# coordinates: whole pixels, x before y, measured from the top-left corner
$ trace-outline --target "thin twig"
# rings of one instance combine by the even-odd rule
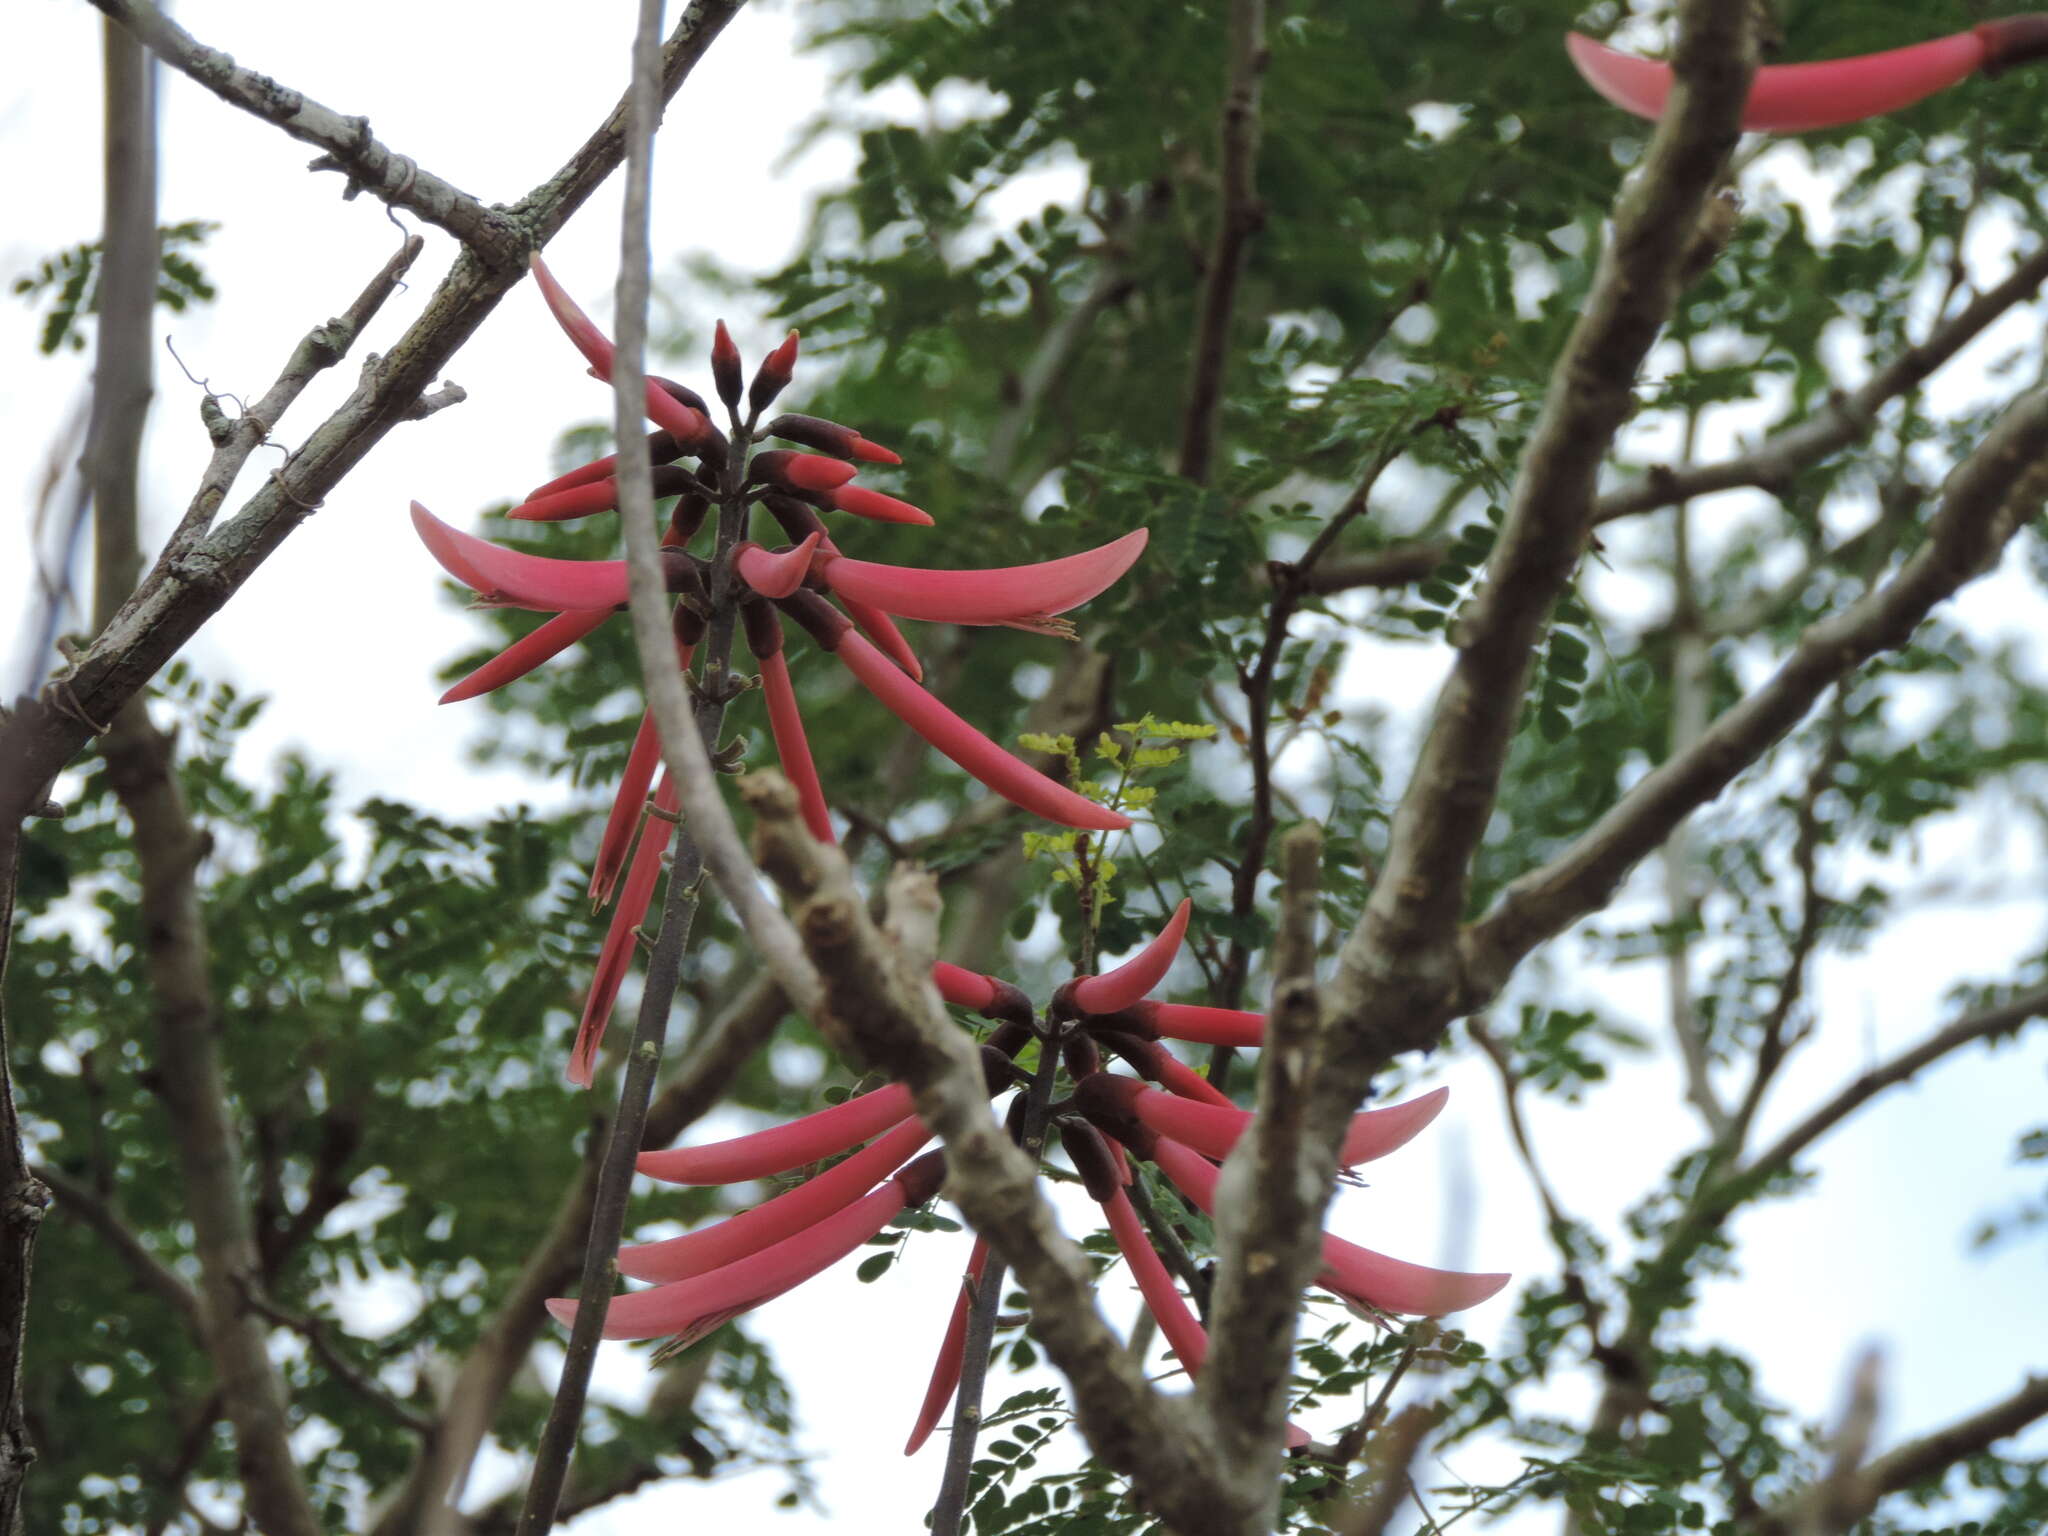
[[[1206,484],[1211,476],[1234,310],[1249,242],[1265,222],[1254,179],[1260,138],[1260,81],[1267,63],[1264,0],[1231,0],[1226,36],[1226,84],[1219,131],[1221,200],[1213,242],[1208,258],[1177,465],[1179,475],[1197,484]]]
[[[340,170],[348,177],[349,196],[364,189],[393,207],[401,207],[458,238],[488,265],[515,269],[527,253],[526,234],[510,215],[487,206],[372,137],[367,118],[345,116],[263,74],[238,66],[229,55],[202,44],[146,0],[92,0],[101,11],[140,38],[158,57],[225,101],[282,129],[285,133],[326,152],[310,168]]]

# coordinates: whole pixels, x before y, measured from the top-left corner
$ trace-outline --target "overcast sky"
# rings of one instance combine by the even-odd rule
[[[189,655],[199,670],[275,700],[249,748],[251,772],[293,746],[338,771],[345,804],[379,793],[472,817],[517,800],[549,802],[550,785],[469,765],[463,753],[486,716],[435,706],[434,667],[475,636],[405,524],[412,497],[461,527],[484,505],[544,480],[559,430],[609,413],[529,287],[508,297],[450,369],[469,402],[393,434],[208,627]],[[1945,1064],[1826,1144],[1817,1191],[1752,1212],[1735,1224],[1744,1273],[1703,1287],[1700,1327],[1756,1354],[1766,1389],[1798,1410],[1826,1410],[1861,1344],[1881,1340],[1888,1358],[1884,1437],[1908,1435],[2004,1393],[2048,1360],[2038,1245],[1982,1257],[1966,1251],[1975,1218],[2032,1190],[2012,1169],[2011,1133],[2040,1112],[2044,1047]],[[187,0],[177,15],[195,34],[343,112],[367,114],[384,142],[487,201],[512,200],[552,171],[617,98],[632,14],[621,0],[578,6],[444,6],[365,0],[346,6]],[[924,1236],[884,1284],[858,1286],[846,1265],[754,1318],[794,1384],[828,1515],[769,1511],[781,1482],[771,1474],[659,1489],[579,1523],[581,1533],[646,1531],[656,1519],[763,1520],[771,1531],[918,1529],[944,1453],[900,1461],[967,1240]],[[223,393],[259,395],[303,332],[344,308],[400,238],[378,203],[341,201],[339,179],[303,171],[312,151],[168,75],[162,99],[162,219],[221,223],[201,256],[220,302],[161,319],[188,368]],[[794,250],[809,190],[849,170],[852,148],[830,139],[785,165],[789,132],[763,105],[820,101],[829,72],[794,50],[791,5],[748,6],[671,109],[658,154],[655,244],[660,269],[698,253],[765,268]],[[98,233],[98,20],[80,0],[26,0],[14,7],[0,118],[0,279]],[[1402,1256],[1543,1273],[1550,1267],[1530,1189],[1506,1147],[1491,1079],[1466,1060],[1442,1070],[1454,1101],[1440,1125],[1340,1202],[1337,1230]],[[1762,1116],[1767,1137],[1860,1069],[1935,1028],[1958,962],[1982,978],[2041,942],[2037,901],[1942,904],[1899,925],[1876,961],[1823,958],[1816,977],[1823,1036],[1789,1068]],[[1694,1135],[1661,1054],[1624,1069],[1583,1107],[1535,1105],[1532,1118],[1565,1203],[1607,1229]],[[0,549],[0,617],[20,614],[30,587],[29,521],[46,463],[87,380],[83,357],[35,358],[37,315],[11,296],[0,303],[0,423],[12,485]],[[210,448],[197,419],[201,392],[163,358],[146,452],[145,518],[158,535],[176,519]],[[353,358],[314,387],[279,428],[283,444],[297,442],[347,390],[363,351],[385,347],[417,314],[453,255],[449,239],[428,229],[426,254]],[[618,197],[608,186],[548,251],[554,270],[595,315],[608,316]],[[1995,829],[1952,821],[1912,850],[1922,880],[1978,867]],[[1604,977],[1601,999],[1659,1034],[1662,973],[1650,964]],[[1427,699],[1438,663],[1404,651],[1376,676],[1399,704]],[[2040,619],[2038,600],[2018,580],[1980,619],[2003,629]],[[1506,1296],[1460,1320],[1484,1340],[1498,1339],[1511,1308]],[[1504,1477],[1512,1463],[1476,1450],[1450,1459],[1457,1476]],[[604,1380],[624,1392],[644,1380],[637,1358],[615,1348]],[[721,227],[701,227],[701,173],[719,172]],[[1575,942],[1559,945],[1555,1001],[1573,1001]],[[1583,1413],[1588,1391],[1575,1379],[1551,1389],[1559,1413]],[[750,357],[768,338],[750,316],[730,315]],[[1104,1296],[1121,1317],[1131,1309],[1121,1272]],[[8,687],[20,679],[18,646],[3,656]],[[1461,1231],[1441,1229],[1448,1208],[1470,1209]]]

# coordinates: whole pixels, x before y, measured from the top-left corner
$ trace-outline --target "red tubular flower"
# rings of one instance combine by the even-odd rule
[[[612,608],[560,613],[465,676],[442,695],[439,702],[445,704],[465,700],[493,690],[521,677],[588,635],[613,615]]]
[[[1113,1236],[1130,1267],[1145,1302],[1173,1352],[1190,1375],[1199,1372],[1206,1358],[1207,1336],[1149,1240],[1135,1211],[1122,1189],[1117,1189],[1103,1207]]]
[[[680,806],[679,794],[665,773],[653,800],[657,811],[667,814],[651,817],[643,831],[597,964],[566,1071],[568,1081],[585,1088],[591,1085],[598,1051],[634,952],[635,933],[645,916],[675,829],[674,817]]]
[[[616,349],[553,277],[537,252],[531,258],[531,268],[546,302],[567,335],[589,363],[594,374],[603,381],[610,382]],[[646,385],[646,415],[683,444],[702,444],[717,434],[702,410],[682,402],[651,378]]]
[[[564,521],[617,509],[618,481],[614,475],[592,477],[542,494],[538,493],[507,511],[506,517],[523,521]],[[658,499],[679,495],[698,489],[698,480],[690,472],[670,464],[659,464],[652,467],[653,493]]]
[[[1764,66],[1756,72],[1740,121],[1744,130],[1791,133],[1835,127],[1903,109],[1980,71],[1990,76],[2048,54],[2048,16],[2033,14],[1988,21],[1967,32],[1884,52],[1826,62]],[[1573,64],[1592,87],[1616,106],[1652,121],[1660,117],[1672,87],[1671,66],[1616,51],[1574,32],[1565,40]]]
[[[644,713],[629,753],[625,771],[604,831],[588,892],[596,908],[608,902],[624,864],[656,770],[660,763],[661,749],[658,727],[652,710]]]
[[[1075,979],[1066,989],[1075,1007],[1085,1014],[1112,1014],[1139,1001],[1165,977],[1183,941],[1191,911],[1191,901],[1184,898],[1165,927],[1136,956],[1105,974]]]
[[[986,1270],[989,1249],[985,1239],[976,1236],[968,1264],[919,1415],[903,1454],[913,1456],[930,1436],[957,1391],[964,1358],[965,1337],[972,1304]]]
[[[750,483],[780,486],[798,491],[823,492],[834,491],[851,481],[856,472],[853,466],[838,459],[787,450],[769,450],[754,454],[748,463]]]
[[[936,962],[932,969],[933,980],[943,999],[951,1005],[977,1010],[985,1008],[996,998],[996,984],[992,979],[946,962]]]
[[[578,561],[554,559],[512,551],[460,531],[438,520],[419,503],[412,503],[412,519],[419,536],[447,572],[477,592],[486,605],[518,607],[547,611],[614,609],[625,601],[626,582],[624,561]]]
[[[659,1242],[621,1247],[617,1253],[620,1273],[644,1281],[672,1282],[707,1273],[797,1234],[855,1200],[913,1157],[933,1135],[921,1122],[911,1118],[898,1123],[867,1147],[829,1169],[756,1207],[699,1230]]]
[[[943,1179],[944,1165],[940,1154],[926,1154],[870,1194],[792,1236],[703,1275],[612,1299],[602,1336],[607,1339],[672,1338],[671,1347],[683,1347],[711,1333],[727,1321],[805,1282],[877,1234],[895,1215],[932,1197]],[[572,1325],[579,1303],[559,1298],[545,1304],[559,1323]]]
[[[1229,1097],[1156,1041],[1122,1031],[1097,1027],[1089,1030],[1096,1040],[1118,1054],[1144,1076],[1183,1098],[1230,1108],[1237,1108]]]
[[[1497,1293],[1511,1277],[1506,1274],[1471,1274],[1439,1270],[1386,1257],[1325,1233],[1323,1251],[1324,1269],[1317,1275],[1317,1284],[1347,1299],[1388,1312],[1438,1316],[1473,1306]],[[1213,1216],[1218,1168],[1183,1144],[1161,1135],[1148,1153],[1167,1177],[1203,1211]]]
[[[866,640],[849,629],[839,635],[834,652],[851,673],[887,707],[929,743],[986,786],[1025,809],[1060,824],[1081,829],[1111,831],[1128,829],[1129,818],[1091,801],[1031,768],[996,745],[907,677]]]
[[[598,480],[616,477],[618,455],[612,453],[577,467],[529,491],[525,500],[530,502]],[[667,466],[684,452],[683,448],[669,432],[658,431],[647,436],[646,445],[650,465]]]
[[[1264,1041],[1265,1015],[1242,1010],[1151,1001],[1147,999],[1117,1012],[1114,1016],[1119,1026],[1128,1026],[1138,1033],[1160,1036],[1185,1042],[1239,1048],[1258,1048]]]
[[[1084,1078],[1075,1091],[1076,1104],[1111,1117],[1131,1117],[1156,1132],[1218,1160],[1226,1158],[1252,1123],[1252,1113],[1232,1106],[1196,1102],[1148,1088],[1136,1080],[1100,1073]],[[1339,1154],[1339,1166],[1349,1167],[1388,1155],[1414,1138],[1438,1116],[1447,1100],[1449,1090],[1441,1088],[1412,1100],[1354,1115]]]
[[[798,796],[800,809],[811,836],[824,844],[836,841],[823,791],[810,751],[783,652],[783,636],[779,618],[766,604],[755,603],[743,608],[743,621],[748,644],[757,661],[771,734],[780,764]]]
[[[1063,613],[1099,595],[1128,571],[1146,545],[1148,534],[1142,528],[1097,549],[1039,564],[987,569],[930,570],[879,564],[830,554],[818,564],[819,578],[835,596],[852,598],[904,618],[969,625],[1021,624]]]
[[[875,521],[931,527],[934,519],[922,509],[903,501],[857,485],[844,485],[837,488],[814,493],[823,504],[830,508]]]
[[[909,1118],[913,1112],[909,1089],[898,1083],[841,1102],[789,1123],[710,1145],[642,1153],[635,1164],[639,1172],[666,1182],[693,1185],[729,1184],[780,1174],[846,1150]]]

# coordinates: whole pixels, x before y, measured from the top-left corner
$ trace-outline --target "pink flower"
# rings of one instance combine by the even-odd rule
[[[1903,109],[1980,71],[1990,76],[2048,54],[2048,16],[2024,15],[1985,22],[1969,31],[1880,53],[1823,62],[1765,66],[1757,70],[1740,122],[1744,130],[1789,133],[1831,128]],[[1670,92],[1673,74],[1669,65],[1618,52],[1575,32],[1565,38],[1572,62],[1589,84],[1611,103],[1652,121],[1660,117]]]

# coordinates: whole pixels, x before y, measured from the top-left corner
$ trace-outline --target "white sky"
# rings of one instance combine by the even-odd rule
[[[609,411],[530,289],[503,303],[451,369],[469,402],[392,435],[227,608],[190,652],[198,669],[274,699],[251,747],[251,769],[296,744],[339,773],[344,804],[381,793],[465,816],[554,794],[547,785],[467,765],[463,749],[485,717],[434,705],[433,668],[473,636],[404,522],[411,497],[460,527],[485,503],[545,479],[556,433]],[[2013,1133],[2041,1110],[2042,1042],[1946,1065],[1886,1099],[1811,1161],[1823,1174],[1818,1191],[1747,1214],[1736,1225],[1744,1273],[1704,1287],[1701,1336],[1727,1338],[1756,1355],[1767,1392],[1808,1413],[1831,1405],[1858,1346],[1879,1339],[1888,1353],[1884,1438],[1908,1435],[2005,1393],[2048,1360],[2038,1249],[1973,1257],[1964,1245],[1976,1217],[2031,1191],[2010,1165]],[[363,0],[346,7],[189,0],[177,14],[200,37],[346,113],[366,113],[383,141],[486,200],[512,200],[553,169],[616,99],[633,8],[619,0],[564,10],[523,1],[479,9]],[[900,1461],[966,1242],[926,1236],[885,1283],[860,1287],[846,1265],[755,1318],[794,1384],[828,1515],[774,1512],[775,1473],[659,1489],[579,1523],[592,1536],[686,1517],[783,1531],[919,1529],[943,1452]],[[222,300],[164,320],[187,366],[218,390],[260,394],[300,335],[345,306],[399,238],[377,203],[339,201],[339,178],[303,173],[312,151],[166,75],[162,218],[218,220],[224,227],[200,256]],[[821,63],[792,54],[792,8],[754,5],[735,22],[671,111],[658,156],[655,246],[663,265],[698,251],[765,268],[794,249],[809,189],[850,169],[852,147],[828,140],[792,167],[779,164],[790,129],[765,102],[809,107],[827,87]],[[0,119],[0,279],[98,232],[98,19],[79,0],[29,0],[13,9]],[[1989,978],[2041,939],[2038,905],[2012,901],[1934,908],[1899,925],[1875,960],[1827,957],[1817,970],[1823,1035],[1795,1059],[1764,1112],[1766,1138],[1857,1071],[1942,1023],[1941,991],[1960,974]],[[1346,1196],[1336,1225],[1348,1235],[1427,1262],[1454,1244],[1474,1267],[1548,1272],[1548,1252],[1528,1187],[1505,1144],[1493,1083],[1471,1060],[1444,1069],[1454,1103],[1437,1129],[1381,1169],[1370,1191]],[[1693,1138],[1663,1055],[1624,1069],[1583,1107],[1532,1106],[1552,1177],[1567,1205],[1614,1233],[1621,1212]],[[0,410],[13,489],[0,538],[0,619],[17,614],[29,587],[27,526],[43,464],[87,377],[83,359],[33,356],[37,317],[11,296],[0,305]],[[176,519],[209,449],[196,418],[199,393],[164,359],[148,443],[144,511],[158,534]],[[452,255],[450,241],[429,229],[427,251],[356,356],[306,395],[278,434],[294,443],[345,393],[363,350],[382,348],[417,314]],[[608,186],[548,252],[557,274],[600,319],[608,314],[618,199]],[[1658,1035],[1663,1003],[1657,966],[1607,974],[1602,999]],[[1984,829],[1950,824],[1913,851],[1923,876],[1974,867]],[[1373,680],[1392,705],[1427,699],[1434,666],[1405,651]],[[1460,1163],[1474,1171],[1471,1230],[1440,1231]],[[1503,1298],[1460,1321],[1494,1341],[1511,1308]],[[617,1391],[638,1388],[640,1367],[618,1350],[603,1375]],[[1551,1389],[1559,1412],[1584,1412],[1585,1383],[1568,1378]],[[724,223],[714,232],[697,222],[713,174]],[[729,315],[750,357],[767,338],[749,316]],[[1452,1459],[1475,1478],[1504,1472],[1482,1452]],[[1121,1275],[1107,1289],[1120,1314],[1129,1310]]]

